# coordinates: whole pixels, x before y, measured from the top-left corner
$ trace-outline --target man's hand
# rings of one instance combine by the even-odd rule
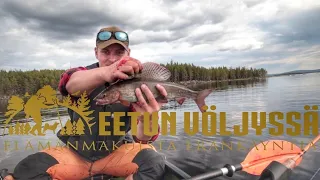
[[[107,82],[112,83],[120,79],[124,80],[129,78],[130,75],[133,75],[140,72],[142,69],[142,65],[140,61],[136,59],[127,56],[109,66],[104,67],[101,69],[101,73],[100,76],[103,80]]]
[[[147,86],[143,84],[141,87],[141,89],[139,88],[136,89],[136,94],[138,101],[137,103],[132,103],[132,105],[135,109],[137,112],[141,112],[142,113],[147,112],[151,115],[154,112],[158,112],[161,108],[164,103],[158,102],[157,101],[154,96],[150,90]],[[164,87],[158,84],[157,86],[156,86],[162,96],[165,98],[167,97],[167,93]],[[142,93],[144,93],[147,99],[147,101],[144,97]]]
[[[143,120],[144,122],[144,115],[143,117],[144,112],[148,112],[150,115],[149,121],[150,120],[149,126],[149,130],[152,130],[153,125],[152,124],[152,113],[154,112],[158,112],[161,108],[164,103],[158,102],[157,101],[154,96],[150,90],[146,85],[142,85],[141,88],[137,88],[135,92],[138,99],[138,102],[134,103],[132,103],[132,107],[134,108],[136,112],[140,112],[140,116],[138,117],[139,121],[138,126],[138,131],[136,137],[140,140],[142,140],[147,141],[151,139],[151,136],[146,135],[144,132],[144,125]],[[167,93],[164,87],[160,85],[157,85],[156,87],[164,98],[168,97],[167,96]],[[144,93],[147,99],[148,100],[146,100],[143,95]]]

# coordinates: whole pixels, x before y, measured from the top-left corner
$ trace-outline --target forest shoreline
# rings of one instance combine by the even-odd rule
[[[201,66],[197,66],[193,64],[181,63],[171,61],[170,63],[164,64],[159,64],[169,70],[171,74],[170,78],[167,80],[170,82],[175,82],[187,86],[195,86],[204,84],[208,83],[231,82],[243,81],[244,80],[266,78],[267,72],[265,69],[261,68],[258,69],[245,67],[228,67],[224,66],[220,67],[214,67],[206,68]],[[24,96],[28,91],[28,94],[34,94],[40,89],[46,85],[51,86],[57,93],[59,95],[58,89],[58,85],[62,74],[67,70],[55,70],[45,69],[43,70],[21,71],[0,71],[0,84],[4,85],[0,87],[0,99],[5,100],[9,99],[13,95],[20,96]]]
[[[197,80],[183,81],[177,82],[180,84],[187,86],[192,85],[196,85],[209,83],[224,82],[242,81],[249,80],[257,80],[266,79],[267,77],[262,78],[256,77],[252,77],[254,78],[244,78],[234,79],[218,80],[209,80],[205,81]]]
[[[233,79],[217,80],[209,80],[205,81],[199,80],[195,80],[183,81],[175,82],[186,86],[190,86],[204,84],[210,83],[223,82],[228,82],[239,81],[254,80],[258,80],[265,79],[268,77],[259,78],[261,77],[255,77],[251,78],[247,78]],[[4,100],[2,101],[9,100],[11,96],[11,95],[2,95],[1,97],[0,95],[0,100]],[[59,91],[57,89],[57,95],[60,95]]]

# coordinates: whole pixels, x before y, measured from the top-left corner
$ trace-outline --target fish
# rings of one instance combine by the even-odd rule
[[[132,103],[138,102],[138,98],[136,97],[135,90],[136,88],[140,88],[142,84],[145,84],[150,90],[154,96],[157,102],[166,103],[170,100],[174,100],[181,105],[184,103],[187,98],[194,100],[201,112],[207,111],[202,107],[206,106],[205,102],[205,98],[211,93],[212,93],[213,89],[206,89],[199,91],[195,91],[190,89],[183,85],[173,82],[168,81],[171,76],[171,72],[165,67],[153,62],[146,62],[141,64],[143,67],[141,72],[132,76],[128,79],[124,80],[119,80],[107,87],[103,90],[93,99],[97,105],[104,105],[118,103],[128,106]],[[165,98],[156,87],[157,83],[163,86],[167,92],[167,96]],[[145,100],[148,102],[148,98],[142,93]]]

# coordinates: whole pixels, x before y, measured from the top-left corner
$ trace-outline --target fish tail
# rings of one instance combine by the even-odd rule
[[[198,106],[201,112],[205,112],[205,110],[203,110],[203,106],[207,105],[205,103],[205,98],[214,90],[210,89],[206,89],[198,92],[196,98],[195,96],[194,100]]]

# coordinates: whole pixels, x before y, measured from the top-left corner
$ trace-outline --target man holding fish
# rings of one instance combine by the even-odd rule
[[[69,149],[59,150],[45,150],[31,155],[22,160],[16,167],[12,175],[8,175],[6,179],[35,179],[39,180],[50,179],[89,179],[92,177],[97,177],[101,179],[118,175],[126,178],[126,180],[138,180],[143,179],[160,180],[165,172],[165,159],[146,143],[155,141],[159,135],[160,129],[158,124],[158,134],[151,137],[144,134],[144,120],[143,116],[138,116],[137,134],[131,137],[128,133],[130,129],[131,117],[126,115],[119,120],[125,124],[119,129],[127,133],[125,136],[117,136],[113,135],[105,136],[99,136],[99,112],[139,112],[142,114],[145,112],[151,113],[159,111],[164,103],[168,102],[168,99],[173,99],[182,104],[186,97],[192,98],[197,104],[202,112],[201,107],[205,105],[204,100],[211,92],[211,90],[207,90],[196,92],[177,84],[166,82],[170,76],[169,70],[155,63],[146,63],[142,64],[139,60],[130,57],[129,38],[126,32],[115,26],[102,28],[98,33],[96,39],[96,46],[94,49],[95,56],[98,62],[84,67],[72,68],[63,73],[59,85],[59,89],[62,95],[70,95],[75,101],[79,97],[74,94],[86,92],[90,101],[89,110],[94,110],[92,115],[94,124],[91,128],[92,134],[86,130],[86,136],[66,136],[60,134],[61,130],[58,133],[59,139],[66,143],[78,143],[80,148],[85,143],[89,145],[93,143],[97,150]],[[130,148],[126,149],[120,148],[125,146],[128,141],[144,144],[143,148]],[[68,112],[72,122],[81,118],[78,114],[69,109]],[[113,120],[113,116],[106,116],[105,121],[110,123],[110,127],[106,127],[107,131],[112,131]],[[97,142],[105,143],[108,148],[105,150],[101,150]],[[120,149],[113,151],[114,142],[119,142],[115,145]],[[6,177],[5,170],[0,176]],[[152,128],[151,117],[150,115],[150,128]],[[115,163],[110,163],[116,161],[113,159],[120,159]],[[122,162],[121,158],[128,162]]]

